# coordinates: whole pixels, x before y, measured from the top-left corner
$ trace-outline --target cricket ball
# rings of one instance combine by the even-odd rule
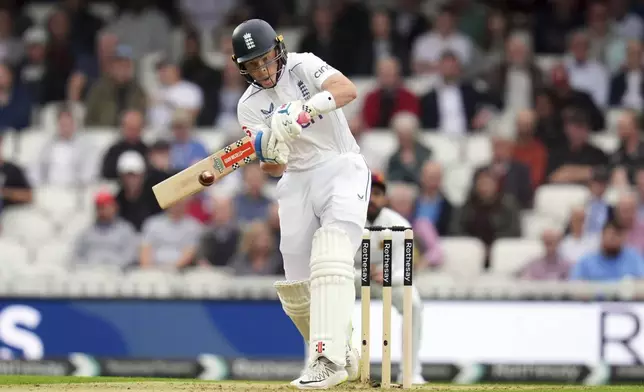
[[[199,176],[199,181],[201,185],[205,186],[209,186],[213,184],[215,180],[215,177],[213,173],[209,171],[203,171]]]

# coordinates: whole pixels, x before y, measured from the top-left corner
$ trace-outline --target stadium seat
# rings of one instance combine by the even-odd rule
[[[556,219],[561,222],[567,222],[571,211],[575,206],[583,205],[588,199],[589,192],[586,187],[579,185],[543,185],[536,190],[534,207],[535,212],[549,216]]]
[[[18,239],[31,248],[31,245],[36,245],[49,240],[55,235],[56,230],[55,223],[39,210],[32,207],[26,207],[14,210],[9,209],[0,214],[0,224],[2,228],[2,235]]]
[[[222,298],[226,297],[228,287],[231,280],[231,275],[227,269],[213,268],[194,268],[184,273],[181,277],[179,288],[184,296],[190,298]]]
[[[57,128],[57,122],[58,114],[59,107],[62,102],[52,102],[47,104],[42,108],[41,115],[41,125],[43,129],[46,133],[50,135],[54,133]],[[78,102],[74,102],[72,108],[73,114],[78,124],[83,124],[86,110],[84,104]]]
[[[350,120],[360,113],[363,110],[364,100],[368,93],[372,91],[376,86],[376,80],[373,78],[352,78],[352,82],[355,84],[358,94],[357,98],[342,108],[343,111],[347,119]]]
[[[393,132],[384,130],[373,130],[365,133],[360,139],[359,144],[362,152],[370,168],[377,171],[386,171],[390,156],[397,150],[398,146],[396,136]]]
[[[597,147],[603,150],[605,153],[610,154],[614,153],[619,147],[620,142],[619,138],[615,133],[607,132],[603,132],[599,133],[593,134],[590,137],[590,142]]]
[[[540,214],[532,210],[528,211],[524,211],[521,215],[521,232],[524,237],[534,239],[539,239],[544,231],[547,229],[563,230],[563,226],[562,222],[547,215]]]
[[[95,215],[93,211],[84,211],[75,213],[73,216],[69,216],[62,227],[61,227],[57,237],[61,241],[69,242],[70,246],[72,246],[80,234],[84,232],[88,228],[95,222]]]
[[[457,285],[454,276],[447,273],[435,272],[419,272],[415,278],[414,276],[414,284],[418,289],[422,297],[437,298],[450,298],[454,293]]]
[[[82,199],[82,190],[73,187],[51,186],[44,185],[34,189],[34,206],[50,218],[56,223],[62,223],[79,209],[80,203]]]
[[[492,147],[490,139],[487,135],[481,134],[478,134],[467,137],[465,157],[466,155],[468,163],[474,166],[483,166],[489,164],[492,159]]]
[[[126,274],[120,285],[120,292],[122,296],[134,297],[167,298],[173,296],[176,291],[177,276],[175,271],[159,269],[137,269]]]
[[[457,137],[451,137],[436,131],[426,130],[420,134],[421,142],[426,146],[432,150],[432,159],[437,161],[444,165],[449,165],[458,162],[460,158],[464,139]]]
[[[444,260],[440,271],[449,273],[455,276],[466,277],[478,276],[483,271],[485,256],[485,246],[479,239],[470,237],[445,237],[441,239],[441,245],[444,255]]]
[[[16,133],[13,131],[6,131],[3,135],[1,146],[0,156],[7,160],[17,161],[16,153],[17,143],[16,145],[18,139]]]
[[[199,128],[201,129],[196,129],[195,134],[197,139],[204,143],[207,150],[213,152],[221,149],[224,145],[226,141],[226,137],[225,133],[220,131],[213,128]],[[240,129],[239,133],[240,139],[243,135]]]
[[[68,286],[68,295],[73,296],[108,297],[115,297],[119,295],[120,282],[122,278],[122,274],[119,268],[109,268],[114,266],[94,265],[83,265],[76,268],[69,273]]]
[[[463,205],[470,191],[472,181],[475,168],[468,164],[456,164],[444,168],[443,175],[442,189],[447,199],[454,204],[458,206]]]
[[[246,298],[258,300],[263,299],[277,299],[277,293],[272,285],[275,282],[284,278],[277,276],[244,276],[242,277],[235,277],[234,284],[228,285],[228,296],[232,298]]]
[[[159,84],[156,73],[155,68],[155,64],[163,57],[163,53],[158,52],[145,54],[140,60],[138,69],[139,82],[142,87],[146,93],[151,94],[158,90]]]
[[[29,259],[28,249],[16,239],[3,237],[0,237],[0,275],[12,274],[13,273],[24,269],[28,267]]]
[[[16,295],[35,296],[41,297],[65,295],[68,275],[65,269],[54,265],[50,265],[45,268],[42,266],[30,266],[18,272],[15,276],[12,286],[12,290]]]
[[[619,119],[626,111],[622,109],[609,109],[606,113],[606,131],[610,133],[617,133],[617,123]]]
[[[18,135],[18,145],[17,158],[16,162],[23,166],[26,169],[30,169],[38,160],[44,146],[52,136],[41,129],[37,128],[31,128],[21,131]]]
[[[73,242],[62,240],[58,239],[58,240],[51,241],[41,245],[34,249],[35,256],[34,263],[34,267],[39,268],[37,267],[47,268],[52,265],[66,268],[71,262]]]
[[[103,155],[111,145],[117,142],[121,136],[119,128],[105,127],[91,127],[85,129],[82,135],[86,138],[91,146],[100,156],[99,161],[102,160]]]
[[[539,240],[520,238],[503,238],[494,242],[490,251],[490,270],[492,273],[499,274],[513,275],[534,259],[543,255],[544,251],[543,245]]]

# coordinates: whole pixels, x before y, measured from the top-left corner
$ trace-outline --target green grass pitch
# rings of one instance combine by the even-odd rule
[[[101,377],[92,378],[76,377],[31,376],[0,376],[0,391],[37,391],[60,392],[72,391],[109,392],[121,391],[138,392],[158,391],[162,392],[179,391],[218,392],[233,391],[294,391],[286,382],[249,382],[237,381],[223,382],[179,379]],[[498,384],[472,385],[428,384],[421,386],[414,386],[413,391],[466,392],[489,392],[493,391],[510,392],[573,392],[577,391],[640,392],[644,390],[644,386],[592,386],[552,385]],[[358,383],[348,383],[331,390],[336,391],[379,390]],[[395,390],[400,388],[391,388]]]

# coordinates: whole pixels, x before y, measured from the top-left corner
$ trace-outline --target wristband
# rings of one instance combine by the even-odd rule
[[[262,154],[261,148],[261,144],[263,135],[263,131],[258,131],[255,137],[254,144],[254,146],[257,157],[260,161],[264,161],[264,158]]]
[[[305,110],[313,117],[315,117],[320,114],[324,114],[337,109],[335,100],[333,96],[330,92],[326,91],[321,92],[316,94],[308,101],[304,105]]]

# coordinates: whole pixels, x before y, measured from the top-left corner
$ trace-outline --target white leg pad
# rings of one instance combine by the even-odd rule
[[[301,334],[307,344],[310,339],[310,287],[309,280],[301,281],[279,281],[274,284],[279,298],[282,304],[283,309],[287,316],[289,316]]]
[[[351,319],[356,297],[355,293],[353,259],[355,251],[346,233],[342,230],[330,227],[323,227],[316,232],[313,239],[311,257],[311,319],[310,360],[314,360],[320,357],[325,357],[339,366],[346,366],[346,353],[347,343],[351,329]]]

